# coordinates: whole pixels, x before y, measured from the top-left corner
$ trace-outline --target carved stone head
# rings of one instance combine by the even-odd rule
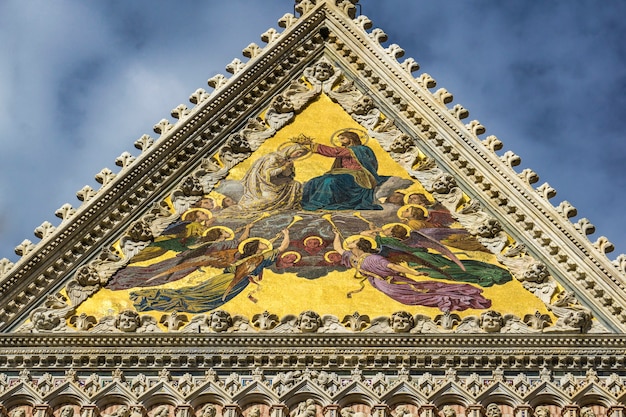
[[[290,113],[294,111],[294,106],[292,102],[287,98],[280,95],[276,95],[272,101],[271,106],[276,112],[282,114],[286,113]]]
[[[313,311],[309,310],[301,313],[297,320],[297,326],[301,332],[306,333],[311,333],[315,332],[322,326],[322,322],[320,316]]]
[[[455,179],[451,174],[443,173],[436,177],[430,187],[430,192],[435,192],[441,194],[448,194],[452,189],[458,187]]]
[[[224,332],[228,330],[233,325],[231,315],[225,311],[221,310],[217,310],[210,313],[209,318],[209,326],[213,332]]]
[[[324,82],[330,79],[334,75],[335,71],[332,65],[327,62],[322,61],[315,64],[312,70],[311,76],[320,82]]]
[[[409,135],[402,134],[391,143],[390,147],[390,151],[394,153],[401,153],[399,154],[405,153],[415,147],[415,142]]]
[[[117,317],[115,321],[115,327],[123,332],[134,332],[140,327],[141,323],[140,317],[138,313],[132,310],[123,310]]]
[[[414,326],[414,320],[411,314],[405,311],[399,311],[392,314],[391,319],[391,327],[394,332],[398,333],[402,333],[409,332]]]
[[[582,310],[569,310],[561,319],[563,324],[568,327],[580,329],[582,331],[586,331],[591,327],[592,317],[590,313],[586,311]]]
[[[592,408],[590,407],[583,407],[580,413],[581,417],[596,417],[596,415]]]
[[[530,265],[527,270],[523,274],[523,280],[531,282],[539,283],[543,283],[549,278],[550,274],[546,265],[538,262],[537,262]]]
[[[501,417],[502,413],[498,405],[494,403],[492,403],[487,406],[486,413],[486,417]]]
[[[456,413],[455,409],[450,406],[447,405],[443,407],[442,412],[443,416],[446,417],[456,417]]]
[[[491,310],[484,312],[480,315],[479,324],[482,330],[486,332],[491,333],[499,332],[504,324],[503,316],[498,312]]]
[[[214,405],[212,404],[207,404],[203,407],[201,417],[215,417],[216,415],[216,409]]]
[[[60,413],[60,417],[73,417],[75,412],[75,411],[73,407],[68,405],[62,408]]]
[[[493,238],[502,231],[502,227],[498,221],[494,219],[490,219],[481,224],[477,229],[477,234],[484,238]]]
[[[355,103],[352,107],[352,112],[357,115],[363,116],[368,114],[374,107],[374,102],[372,98],[368,96],[364,96],[361,100]]]
[[[154,237],[151,230],[150,225],[143,221],[136,221],[131,227],[128,231],[127,234],[130,239],[135,242],[145,242],[149,241]]]
[[[98,274],[97,270],[89,265],[82,265],[77,271],[75,275],[75,279],[80,286],[87,287],[97,285],[100,283],[100,278]]]
[[[61,319],[54,311],[48,310],[37,310],[32,313],[31,317],[31,321],[35,329],[41,331],[51,331],[57,328],[61,323]]]

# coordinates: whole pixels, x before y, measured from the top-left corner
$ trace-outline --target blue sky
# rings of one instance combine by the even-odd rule
[[[133,142],[145,133],[154,135],[151,127],[180,103],[188,104],[189,95],[217,73],[227,74],[224,67],[235,58],[245,59],[240,52],[250,43],[263,44],[259,36],[294,8],[292,0],[167,1],[151,0],[85,2],[77,0],[5,0],[0,3],[0,207],[0,256],[15,261],[14,247],[25,239],[37,241],[32,231],[43,222],[60,223],[53,213],[67,201],[77,208],[76,191],[87,185],[98,188],[93,176],[106,166],[117,172],[114,161],[124,151],[137,155]],[[617,248],[608,258],[626,252],[626,223],[622,215],[626,197],[626,140],[626,42],[626,1],[610,1],[600,4],[592,0],[530,2],[526,0],[452,0],[444,2],[417,0],[360,0],[360,10],[389,35],[389,43],[399,44],[421,67],[470,111],[470,119],[477,119],[510,150],[523,158],[519,170],[530,168],[557,190],[554,206],[566,199],[579,210],[575,221],[586,216],[597,228],[592,240],[605,235]]]

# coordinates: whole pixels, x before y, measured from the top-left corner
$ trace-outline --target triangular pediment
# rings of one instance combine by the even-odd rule
[[[196,90],[189,99],[193,106],[182,105],[171,111],[176,121],[163,120],[153,128],[159,137],[144,136],[135,143],[140,153],[119,158],[120,172],[100,172],[101,190],[85,190],[81,207],[65,207],[62,225],[42,227],[40,244],[24,244],[18,264],[3,263],[1,326],[4,332],[183,333],[415,333],[511,333],[532,335],[624,332],[623,265],[614,265],[604,256],[602,242],[588,242],[584,224],[571,224],[568,203],[551,204],[552,191],[546,184],[535,188],[533,172],[515,172],[516,156],[509,152],[500,155],[501,143],[477,122],[464,120],[468,113],[426,73],[416,74],[418,67],[412,58],[403,60],[400,46],[381,44],[386,36],[364,16],[354,18],[352,9],[321,1],[300,3],[301,16],[285,15],[280,22],[284,32],[268,31],[266,46],[247,48],[248,62],[234,61],[228,67],[233,77],[215,76],[209,82],[214,91]],[[373,258],[349,246],[359,235],[375,249],[394,248]],[[360,142],[341,143],[356,135]]]

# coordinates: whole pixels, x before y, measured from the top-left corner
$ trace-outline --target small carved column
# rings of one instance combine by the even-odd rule
[[[8,411],[5,407],[4,405],[0,404],[0,417],[7,417],[8,415]]]
[[[193,417],[194,413],[193,407],[191,405],[187,404],[184,404],[176,406],[174,415],[176,416],[174,417]]]
[[[340,406],[337,404],[329,404],[323,408],[323,413],[324,417],[337,417],[339,416],[339,412]]]
[[[612,405],[607,411],[607,417],[625,417],[626,413],[626,406],[622,405]]]
[[[34,405],[33,410],[33,417],[52,417],[52,410],[48,405],[42,404],[38,404],[40,405]]]
[[[372,406],[371,413],[372,417],[390,417],[390,409],[388,405],[382,404],[377,404]]]
[[[88,404],[90,405],[85,405],[81,407],[80,416],[83,417],[99,417],[99,412],[100,414],[98,407],[94,404]]]
[[[531,406],[527,404],[524,404],[519,406],[514,409],[514,416],[517,417],[531,417],[533,414],[533,410]]]
[[[419,416],[422,417],[438,417],[438,412],[437,407],[433,404],[425,404],[419,408]]]
[[[147,415],[147,411],[145,407],[143,405],[139,404],[135,404],[130,407],[131,412],[130,417],[146,417]]]
[[[466,417],[482,417],[484,414],[484,409],[482,405],[480,404],[472,404],[467,406],[466,411]]]
[[[224,405],[222,412],[223,413],[223,417],[238,417],[242,416],[242,411],[240,407],[238,405],[234,404],[226,404],[228,405]]]
[[[561,417],[578,417],[579,415],[580,408],[578,406],[574,405],[565,405],[562,410]]]
[[[289,409],[286,405],[282,404],[275,404],[270,407],[270,417],[289,417]]]

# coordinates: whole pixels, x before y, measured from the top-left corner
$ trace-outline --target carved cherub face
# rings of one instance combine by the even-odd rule
[[[366,115],[374,108],[374,104],[373,100],[369,97],[366,96],[352,106],[352,111],[357,115]]]
[[[585,328],[591,320],[589,313],[582,311],[570,311],[563,317],[563,321],[567,326],[575,328]]]
[[[545,264],[539,263],[534,263],[523,273],[524,280],[537,283],[542,283],[546,281],[549,277],[549,272]]]
[[[481,225],[477,229],[477,234],[482,237],[487,238],[491,238],[496,236],[502,229],[500,223],[493,219],[491,219]]]
[[[319,329],[320,325],[320,318],[315,313],[311,312],[305,312],[300,314],[299,321],[299,329],[304,333],[310,333],[315,332]]]
[[[334,75],[334,70],[330,64],[323,62],[321,62],[314,66],[313,73],[314,78],[321,82],[327,81],[329,79]]]
[[[403,134],[392,142],[390,146],[390,151],[396,153],[404,153],[408,151],[413,148],[415,144],[412,138],[407,135]]]
[[[503,323],[501,314],[497,312],[493,311],[488,311],[481,314],[480,319],[480,324],[482,329],[487,332],[498,332],[501,330]]]
[[[209,323],[210,328],[215,332],[223,332],[227,330],[231,325],[230,321],[230,317],[227,312],[221,311],[216,311],[211,313]]]
[[[131,311],[124,311],[120,313],[116,321],[116,326],[120,331],[127,332],[134,332],[139,328],[140,324],[140,319],[138,313]]]
[[[292,102],[288,99],[282,96],[276,96],[273,101],[272,103],[272,107],[279,113],[289,113],[295,110]]]
[[[413,319],[409,313],[403,312],[397,312],[392,315],[392,319],[391,326],[394,332],[401,333],[410,331],[413,326]]]
[[[431,187],[434,192],[442,194],[446,194],[450,192],[452,188],[456,187],[456,183],[455,178],[448,174],[443,174],[438,177],[433,183]]]
[[[80,285],[84,287],[98,285],[100,281],[97,270],[89,265],[84,265],[77,270],[75,277],[76,280]]]
[[[56,328],[61,323],[61,319],[57,316],[51,311],[39,311],[34,313],[32,317],[32,321],[36,329],[41,330],[52,330]]]

